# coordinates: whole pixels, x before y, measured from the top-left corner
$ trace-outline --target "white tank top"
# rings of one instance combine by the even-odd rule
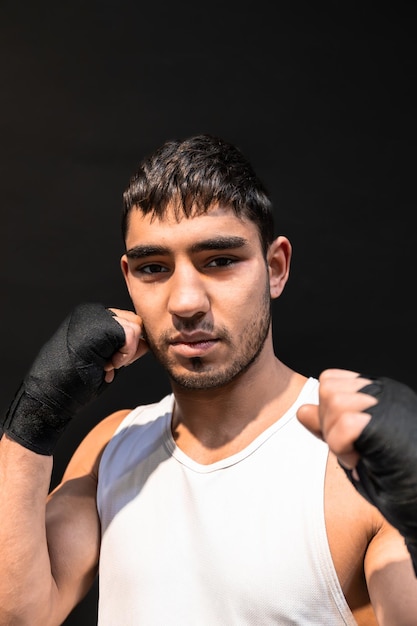
[[[210,465],[202,465],[192,460],[175,445],[170,428],[174,396],[169,394],[158,403],[137,407],[124,419],[106,448],[100,465],[97,502],[102,526],[102,538],[99,574],[99,626],[181,626],[356,625],[339,584],[329,550],[324,521],[323,490],[328,447],[301,426],[296,417],[296,409],[302,402],[317,403],[317,380],[309,378],[294,406],[241,452]]]

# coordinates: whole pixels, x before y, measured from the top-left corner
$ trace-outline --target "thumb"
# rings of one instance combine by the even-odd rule
[[[297,418],[302,425],[306,427],[309,431],[317,437],[323,440],[323,437],[320,425],[319,413],[319,409],[318,405],[310,404],[304,404],[299,407],[296,414]]]

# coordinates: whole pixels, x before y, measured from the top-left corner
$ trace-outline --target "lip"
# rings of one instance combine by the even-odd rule
[[[213,341],[217,339],[214,336],[204,332],[195,330],[197,331],[179,333],[171,339],[170,343],[173,344],[192,343],[196,343],[208,341]]]
[[[196,332],[194,333],[182,333],[171,340],[170,344],[173,350],[178,354],[186,357],[201,356],[205,354],[213,348],[219,341],[217,338],[207,334],[207,333]]]

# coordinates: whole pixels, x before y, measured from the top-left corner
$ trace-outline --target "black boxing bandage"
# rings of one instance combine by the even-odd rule
[[[114,318],[113,314],[101,304],[88,303],[80,305],[73,310],[49,341],[42,348],[24,379],[9,408],[3,423],[3,432],[26,448],[43,455],[51,455],[60,436],[75,413],[102,392],[106,388],[104,366],[115,352],[125,344],[125,334],[123,328]]]
[[[412,559],[417,576],[417,394],[406,385],[391,379],[382,377],[363,387],[360,391],[373,396],[378,400],[377,404],[364,411],[371,415],[371,419],[353,445],[361,457],[356,469],[360,480],[355,480],[351,472],[347,472],[350,479],[356,488],[365,498],[379,509],[384,516],[403,536]]]

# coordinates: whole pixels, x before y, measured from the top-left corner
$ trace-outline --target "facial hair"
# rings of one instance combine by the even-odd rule
[[[226,327],[215,328],[215,336],[220,338],[223,342],[228,343],[233,357],[227,364],[206,365],[204,357],[194,357],[189,359],[190,370],[182,373],[177,372],[177,361],[168,356],[164,346],[168,345],[168,334],[163,334],[157,342],[145,332],[144,333],[149,346],[155,357],[168,373],[169,377],[178,385],[186,389],[199,390],[207,390],[222,387],[233,380],[248,369],[255,362],[262,350],[267,337],[271,322],[271,306],[269,284],[266,284],[257,315],[241,329],[240,337],[235,342]],[[194,322],[191,328],[209,332],[213,332],[213,327],[201,322]],[[186,328],[191,329],[190,321]]]

